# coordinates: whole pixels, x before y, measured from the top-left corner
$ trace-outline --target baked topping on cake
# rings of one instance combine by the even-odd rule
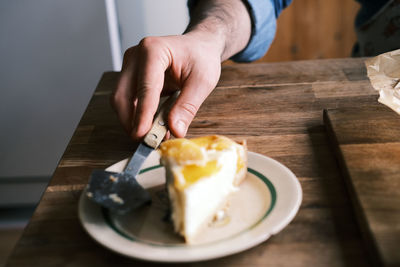
[[[198,232],[211,221],[215,214],[225,205],[228,195],[237,189],[237,187],[244,178],[247,172],[247,152],[245,143],[239,144],[224,136],[214,135],[191,139],[175,139],[166,141],[162,143],[159,149],[161,156],[161,164],[166,167],[167,185],[172,211],[172,218],[174,225],[175,231],[181,234],[188,243],[193,243]]]

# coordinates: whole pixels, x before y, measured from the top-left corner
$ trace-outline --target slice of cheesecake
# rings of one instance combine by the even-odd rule
[[[225,207],[229,194],[237,190],[239,185],[246,176],[247,170],[247,150],[245,142],[241,144],[237,143],[226,137],[214,135],[191,139],[174,139],[163,142],[159,149],[161,156],[161,164],[166,167],[167,186],[170,202],[172,212],[171,216],[174,226],[175,231],[184,237],[186,243],[195,243],[196,236],[211,222],[218,211]]]

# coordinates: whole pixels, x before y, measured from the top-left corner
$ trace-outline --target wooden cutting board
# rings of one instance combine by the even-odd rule
[[[353,203],[354,209],[367,245],[376,265],[383,266],[400,266],[400,115],[382,105],[370,107],[329,109],[324,111],[324,122],[340,166],[344,174]]]

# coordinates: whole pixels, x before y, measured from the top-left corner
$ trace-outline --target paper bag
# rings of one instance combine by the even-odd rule
[[[379,55],[373,58],[368,59],[365,63],[367,68],[367,73],[372,85],[375,90],[379,91],[380,96],[378,100],[381,103],[389,107],[399,114],[400,114],[400,49]]]

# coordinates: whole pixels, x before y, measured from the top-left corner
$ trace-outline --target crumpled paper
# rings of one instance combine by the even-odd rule
[[[381,103],[389,107],[400,115],[400,49],[385,53],[369,59],[365,62],[367,69],[367,73],[372,85],[375,90],[379,91],[380,96],[378,100]]]

